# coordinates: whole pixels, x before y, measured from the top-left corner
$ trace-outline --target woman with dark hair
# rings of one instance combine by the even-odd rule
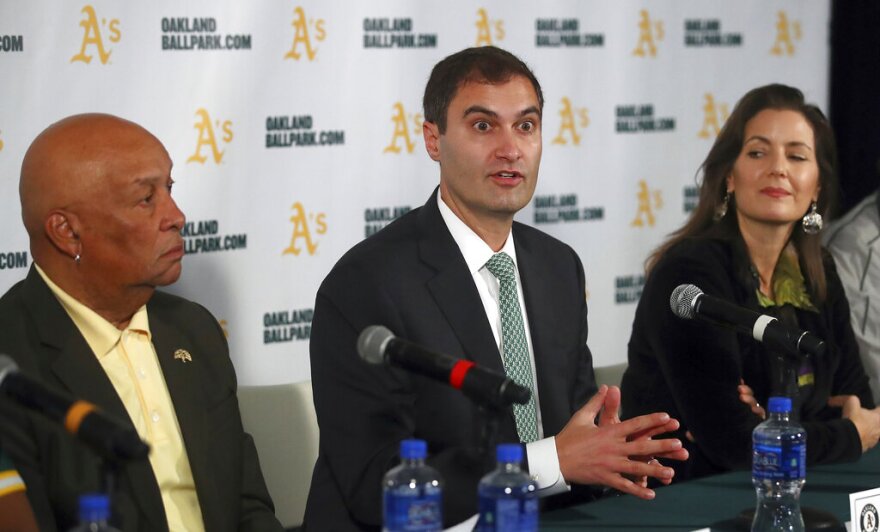
[[[628,368],[622,380],[623,414],[629,417],[660,410],[681,421],[680,437],[690,452],[689,461],[675,465],[677,481],[750,466],[752,429],[762,420],[762,404],[773,394],[792,397],[795,415],[806,429],[808,464],[858,459],[862,452],[874,446],[880,436],[880,409],[876,411],[850,323],[848,304],[830,256],[822,249],[818,233],[836,198],[835,149],[830,125],[817,107],[806,104],[799,89],[776,84],[751,90],[737,104],[703,163],[699,204],[687,222],[653,253],[646,263],[648,275],[635,318],[628,351]],[[784,324],[814,333],[825,341],[827,348],[822,356],[796,358],[771,351],[750,337],[705,323],[679,319],[670,311],[670,294],[680,284],[696,284],[704,293],[779,319]]]

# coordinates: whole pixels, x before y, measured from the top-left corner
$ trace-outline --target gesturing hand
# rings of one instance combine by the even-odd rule
[[[637,480],[648,476],[666,482],[672,479],[674,471],[651,460],[647,463],[644,458],[659,457],[686,459],[687,453],[678,439],[651,439],[656,435],[677,429],[678,423],[665,413],[657,413],[641,416],[622,422],[618,418],[620,391],[615,387],[609,388],[603,385],[591,400],[574,414],[568,423],[556,437],[556,444],[561,471],[566,481],[584,484],[601,484],[646,499],[654,499],[655,492]],[[594,422],[599,415],[599,426]]]

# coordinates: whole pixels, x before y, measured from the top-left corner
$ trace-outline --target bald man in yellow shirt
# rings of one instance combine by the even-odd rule
[[[25,280],[12,287],[0,300],[0,352],[10,353],[24,372],[129,421],[151,448],[148,461],[126,464],[119,473],[113,503],[117,526],[127,531],[281,531],[262,476],[252,439],[242,429],[236,394],[236,379],[223,333],[212,315],[200,305],[155,290],[178,280],[184,251],[180,231],[186,219],[172,198],[171,161],[163,145],[139,125],[110,115],[91,114],[72,116],[52,125],[35,138],[23,160],[20,183],[22,213],[34,262]],[[0,433],[24,481],[41,530],[66,530],[76,524],[77,495],[102,490],[103,481],[99,459],[44,418],[16,409],[0,408]]]

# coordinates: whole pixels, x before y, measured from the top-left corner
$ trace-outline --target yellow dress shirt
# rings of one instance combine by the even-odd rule
[[[121,330],[72,297],[52,282],[38,265],[37,270],[81,333],[96,356],[120,398],[140,437],[151,445],[149,459],[160,490],[170,531],[204,532],[204,524],[191,470],[173,404],[152,342],[146,306],[142,306],[134,315],[126,328]]]

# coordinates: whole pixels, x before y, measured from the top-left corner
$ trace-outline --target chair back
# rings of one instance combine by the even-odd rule
[[[297,383],[262,386],[241,386],[237,392],[244,429],[253,437],[268,490],[274,502],[276,515],[286,529],[302,525],[313,468],[318,455],[319,431],[313,402],[311,380]]]
[[[605,384],[611,386],[620,386],[622,378],[628,364],[625,362],[622,363],[603,367],[595,367],[594,371],[597,385]]]

